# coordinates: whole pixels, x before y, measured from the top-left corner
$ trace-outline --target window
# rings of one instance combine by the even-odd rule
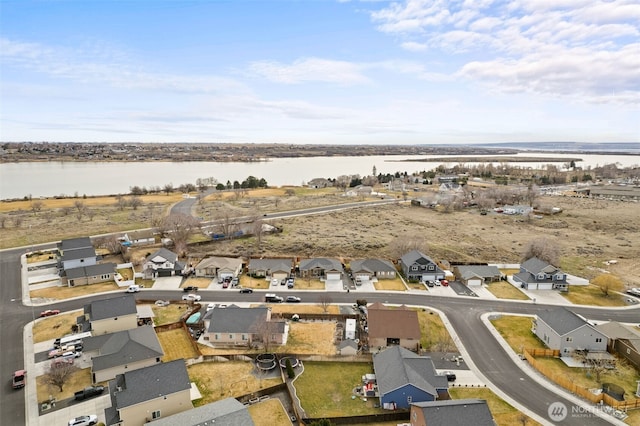
[[[566,340],[566,342],[572,342],[573,338],[572,340],[572,337],[567,337]]]
[[[407,397],[407,403],[410,404],[412,403],[412,396],[410,395],[408,396]]]
[[[418,266],[417,265],[413,265],[412,267],[411,265],[411,269],[412,271],[416,271],[418,270]]]
[[[244,341],[248,340],[248,338],[246,334],[242,334],[242,340]]]
[[[596,338],[596,343],[598,343],[602,342],[602,338]]]
[[[219,334],[216,333],[214,336],[215,341],[216,340],[219,340]]]
[[[158,411],[153,411],[152,414],[152,419],[157,419],[161,417],[161,413],[160,410],[156,410]]]

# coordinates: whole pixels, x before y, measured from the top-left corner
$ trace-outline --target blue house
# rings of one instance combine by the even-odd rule
[[[412,403],[419,402],[434,401],[448,393],[448,382],[446,376],[438,375],[430,357],[420,356],[400,346],[393,346],[375,355],[373,361],[381,407],[385,409],[409,409]]]

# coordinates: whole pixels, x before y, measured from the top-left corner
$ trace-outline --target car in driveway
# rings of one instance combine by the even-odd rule
[[[241,293],[253,293],[253,289],[249,288],[242,288],[238,291]]]
[[[441,373],[443,374],[441,375],[446,376],[448,382],[452,382],[456,380],[456,374],[452,371],[445,371]]]
[[[224,289],[228,288],[230,284],[229,282],[225,280],[222,284],[222,288]]]
[[[182,298],[183,301],[199,301],[201,300],[201,296],[196,294],[186,294],[188,295],[183,295]]]
[[[291,278],[288,278],[286,283],[288,288],[293,288],[294,286],[295,281],[294,278],[290,277]]]
[[[277,286],[279,284],[279,280],[277,278],[273,278],[271,281],[271,285],[273,286]]]
[[[449,284],[448,280],[444,279],[440,280],[441,285],[444,286],[448,286]]]
[[[92,426],[97,424],[98,420],[97,415],[84,415],[82,416],[76,417],[69,420],[68,425],[69,426]]]
[[[40,313],[40,318],[47,317],[55,315],[58,315],[60,312],[60,310],[45,310]]]
[[[18,370],[13,373],[12,382],[12,388],[15,389],[20,389],[25,387],[26,379],[26,371],[24,370]]]
[[[190,292],[197,292],[199,288],[196,286],[185,286],[187,287],[183,287],[183,292],[187,293]]]
[[[285,301],[289,303],[299,303],[301,302],[301,298],[300,297],[292,296],[287,296]]]
[[[434,282],[429,280],[430,281],[426,281],[427,286],[429,287],[433,287],[435,286]]]
[[[627,294],[635,296],[640,297],[640,288],[632,288],[628,290],[627,289]]]

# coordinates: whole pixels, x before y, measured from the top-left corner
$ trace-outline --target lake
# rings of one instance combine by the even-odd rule
[[[435,169],[439,164],[454,165],[459,163],[425,162],[416,161],[398,162],[406,159],[415,160],[427,158],[456,157],[440,155],[418,155],[410,156],[393,156],[276,158],[263,162],[246,163],[214,162],[56,162],[0,163],[0,199],[13,199],[27,196],[38,197],[47,197],[63,195],[98,195],[127,194],[132,186],[147,187],[161,187],[169,183],[177,186],[187,183],[195,183],[197,179],[213,177],[222,183],[237,181],[241,182],[249,176],[265,179],[270,186],[300,186],[317,177],[335,178],[341,175],[371,175],[374,165],[378,173],[412,172]],[[518,156],[581,158],[577,165],[584,168],[616,163],[622,168],[640,164],[640,155],[559,154],[555,153],[519,153]],[[513,163],[521,167],[535,167],[540,163]],[[561,168],[563,163],[555,163]]]

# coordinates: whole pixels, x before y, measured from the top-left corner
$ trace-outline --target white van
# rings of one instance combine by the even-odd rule
[[[132,293],[139,292],[141,287],[141,286],[134,284],[133,284],[129,286],[126,292],[128,293]]]

